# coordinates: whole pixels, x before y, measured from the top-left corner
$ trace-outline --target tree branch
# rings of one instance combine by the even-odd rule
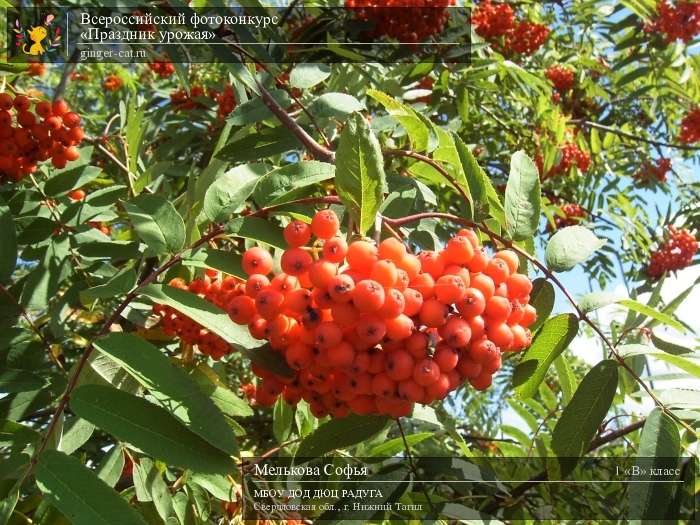
[[[265,105],[296,138],[300,141],[313,157],[319,160],[330,163],[334,163],[335,159],[335,153],[319,143],[312,137],[291,117],[287,113],[277,102],[260,82],[258,82],[258,89],[260,89],[261,99]]]
[[[568,122],[571,124],[597,129],[618,135],[635,141],[642,142],[656,146],[672,148],[690,151],[695,151],[700,150],[700,146],[695,146],[688,144],[676,144],[650,139],[621,130],[587,120],[572,120]]]

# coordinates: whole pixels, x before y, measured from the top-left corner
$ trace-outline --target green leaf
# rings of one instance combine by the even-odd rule
[[[254,198],[257,203],[262,206],[278,205],[302,197],[307,188],[320,182],[331,179],[335,176],[335,165],[316,161],[302,161],[275,169],[261,178],[254,192]]]
[[[247,402],[240,398],[225,385],[214,371],[204,363],[200,363],[197,367],[190,370],[190,375],[199,388],[207,395],[211,398],[215,405],[225,414],[232,417],[247,417],[253,415],[253,411]]]
[[[508,232],[513,239],[519,241],[532,238],[536,232],[539,224],[540,212],[540,186],[538,170],[533,161],[522,151],[518,151],[511,157],[510,172],[505,192],[505,207],[506,227]]]
[[[226,121],[235,126],[243,126],[255,123],[273,117],[273,114],[264,103],[261,98],[255,98],[237,106]],[[287,108],[291,103],[291,99],[288,93],[282,89],[270,90],[271,97],[283,108]]]
[[[2,242],[0,242],[0,283],[7,281],[14,271],[17,260],[17,239],[16,230],[12,214],[9,208],[4,205],[0,205],[0,230],[2,233]]]
[[[243,270],[241,264],[242,256],[236,253],[219,250],[207,247],[199,250],[190,256],[183,259],[183,265],[205,268],[212,268],[227,274],[236,276],[246,280],[248,276]]]
[[[280,126],[273,128],[269,128],[259,132],[254,132],[243,138],[235,140],[231,142],[219,150],[215,157],[239,163],[243,163],[259,159],[263,159],[299,148],[301,145],[293,134],[289,132],[285,127]]]
[[[131,268],[124,268],[105,283],[88,289],[81,292],[81,297],[89,301],[100,298],[113,298],[125,295],[136,285],[137,277],[135,271]]]
[[[567,404],[571,401],[576,385],[576,378],[569,364],[567,359],[564,355],[560,354],[554,361],[555,368],[557,372],[559,380],[559,385],[561,389],[564,402]]]
[[[125,462],[124,453],[122,447],[119,445],[115,445],[112,449],[104,458],[98,467],[96,472],[99,478],[111,487],[114,487],[120,478],[122,473]]]
[[[588,313],[609,305],[617,301],[616,295],[608,292],[592,292],[585,295],[579,300],[579,306],[583,312]]]
[[[118,494],[114,491],[92,471],[88,469],[77,459],[56,451],[46,451],[40,456],[36,471],[37,484],[49,502],[53,505],[75,525],[146,525],[144,519]]]
[[[309,112],[317,117],[341,118],[345,118],[355,112],[361,111],[365,109],[365,105],[352,96],[344,93],[331,93],[323,94],[314,100],[308,107]]]
[[[390,116],[398,122],[407,132],[410,142],[411,149],[418,152],[422,152],[426,150],[428,146],[430,131],[428,127],[417,112],[408,105],[401,103],[384,92],[373,89],[369,89],[366,94],[384,106]]]
[[[519,398],[528,398],[535,395],[539,386],[544,379],[552,363],[568,346],[578,333],[578,318],[572,314],[562,314],[547,320],[542,327],[536,334],[530,347],[526,352],[521,361],[516,367],[513,374],[513,383],[516,388],[516,393]]]
[[[617,303],[629,309],[653,319],[661,323],[672,327],[685,334],[686,330],[685,327],[678,321],[669,315],[658,311],[655,309],[631,299],[623,299],[617,301]]]
[[[386,185],[382,154],[379,143],[364,118],[357,114],[350,118],[342,132],[336,154],[336,188],[339,196],[349,210],[359,228],[361,235],[365,233],[374,225],[377,213],[382,203],[383,195]]]
[[[182,218],[171,203],[163,197],[158,195],[144,194],[123,204],[131,220],[137,235],[144,242],[157,254],[173,253],[182,249],[185,241],[185,226]]]
[[[87,165],[83,165],[75,168],[60,172],[46,181],[44,188],[46,195],[52,197],[63,195],[74,189],[80,188],[88,184],[101,175],[101,169],[97,167]],[[81,151],[81,154],[85,154],[85,151]]]
[[[391,457],[405,450],[404,439],[400,437],[389,440],[374,447],[367,453],[367,457]],[[406,441],[410,447],[435,436],[434,432],[423,432],[421,433],[406,435]]]
[[[587,451],[588,447],[609,409],[612,403],[618,383],[618,364],[610,360],[606,360],[597,364],[583,379],[576,391],[571,401],[565,408],[556,424],[552,436],[552,448],[559,458],[579,458]]]
[[[235,435],[222,414],[211,399],[204,394],[182,368],[172,364],[169,359],[154,346],[137,336],[124,333],[113,333],[96,341],[95,347],[115,361],[139,382],[161,406],[185,424],[191,431],[221,450],[236,456],[238,451]]]
[[[656,517],[655,522],[660,522],[661,510],[667,508],[673,500],[674,490],[683,490],[680,486],[676,488],[674,484],[664,483],[653,483],[660,477],[649,475],[650,468],[665,469],[677,469],[680,452],[680,436],[676,423],[659,408],[655,408],[649,415],[643,427],[637,454],[637,464],[644,474],[635,479],[639,481],[649,480],[649,483],[635,483],[631,485],[629,490],[630,514],[629,518],[646,520]]]
[[[45,379],[38,375],[31,372],[17,369],[9,369],[5,368],[0,374],[0,393],[10,393],[34,391],[40,389],[46,385]]]
[[[530,304],[536,308],[537,312],[537,319],[530,328],[533,333],[548,319],[553,309],[555,301],[555,291],[553,285],[545,278],[538,278],[533,281],[533,287],[530,296]]]
[[[273,433],[277,442],[281,444],[286,441],[289,437],[294,419],[294,407],[287,403],[281,395],[276,402],[273,409]]]
[[[139,289],[140,294],[150,298],[156,303],[168,305],[221,337],[230,344],[242,349],[246,349],[258,347],[263,343],[253,338],[246,327],[235,324],[225,312],[216,306],[195,294],[188,291],[165,285],[157,285],[153,284]]]
[[[67,454],[71,454],[88,441],[94,432],[94,425],[83,419],[74,416],[66,419],[57,449]]]
[[[203,204],[203,212],[209,220],[215,222],[221,222],[243,205],[253,192],[259,180],[259,175],[249,169],[241,169],[237,167],[228,171],[216,179],[212,185],[206,191]]]
[[[244,351],[254,365],[277,375],[288,378],[293,378],[296,374],[288,365],[283,355],[278,352],[273,350],[268,344],[256,348],[248,349]]]
[[[19,498],[19,490],[20,489],[16,488],[10,491],[0,502],[0,525],[7,525],[11,517],[18,502]]]
[[[174,514],[172,498],[169,489],[165,483],[159,470],[149,458],[142,458],[139,464],[134,465],[134,484],[137,489],[137,494],[145,492],[147,497],[143,499],[139,498],[139,501],[152,501],[160,518],[166,523],[170,516]]]
[[[295,66],[290,73],[289,81],[291,88],[308,89],[322,82],[331,75],[331,68],[329,64],[315,63],[302,63]]]
[[[692,350],[691,350],[685,346],[679,345],[659,338],[656,334],[652,332],[651,335],[651,341],[654,346],[660,350],[670,354],[676,355],[680,355],[692,353]]]
[[[270,221],[256,217],[241,217],[229,221],[226,225],[226,231],[228,234],[256,241],[282,249],[286,249],[287,245],[280,227]]]
[[[344,418],[330,420],[322,425],[303,440],[296,452],[296,458],[311,458],[320,457],[330,451],[341,448],[345,448],[362,442],[381,432],[386,426],[389,420],[385,417],[375,416],[365,416],[351,415]]]
[[[683,357],[664,352],[656,351],[650,347],[642,344],[631,344],[627,345],[622,345],[617,348],[620,355],[626,358],[641,355],[653,357],[675,366],[697,377],[700,377],[700,362],[695,355]]]
[[[570,270],[578,264],[586,260],[605,243],[604,241],[596,237],[591,231],[584,227],[579,225],[564,228],[556,232],[548,242],[545,253],[545,259],[548,267],[555,272],[562,272]]]
[[[70,406],[74,412],[120,440],[130,443],[146,453],[170,464],[203,472],[220,473],[232,473],[235,469],[235,465],[231,458],[186,428],[166,410],[143,399],[112,388],[98,385],[84,385],[75,390],[71,397]]]

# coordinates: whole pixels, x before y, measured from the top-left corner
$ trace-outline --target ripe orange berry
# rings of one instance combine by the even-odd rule
[[[340,344],[333,348],[329,349],[328,354],[328,359],[331,366],[343,368],[347,368],[351,366],[355,359],[355,350],[352,345],[344,341],[340,343]]]
[[[457,366],[460,356],[459,350],[447,344],[438,344],[434,356],[435,362],[443,373],[451,371]]]
[[[379,283],[386,288],[393,287],[396,283],[398,276],[397,269],[393,262],[386,260],[380,260],[375,262],[370,271],[370,278]]]
[[[291,248],[283,252],[280,263],[283,271],[288,274],[294,276],[300,275],[308,271],[313,262],[311,254],[302,248]]]
[[[394,318],[403,313],[405,306],[405,298],[402,292],[395,288],[390,288],[385,291],[385,300],[383,306],[378,311],[379,316],[386,319]]]
[[[298,370],[306,367],[310,365],[313,359],[313,356],[311,347],[302,343],[296,343],[289,346],[285,354],[286,360],[290,367]]]
[[[488,263],[484,273],[492,279],[495,285],[498,285],[505,282],[508,278],[510,274],[509,267],[505,260],[498,258],[493,258]]]
[[[355,284],[352,278],[346,274],[342,274],[332,277],[329,281],[327,287],[327,291],[332,300],[336,302],[347,302],[351,300],[353,295],[352,295],[355,288]]]
[[[379,258],[389,260],[397,264],[406,256],[407,252],[405,245],[397,239],[391,237],[384,240],[379,244],[378,251]]]
[[[383,339],[386,334],[387,330],[385,322],[378,317],[371,315],[364,315],[366,316],[361,316],[356,329],[356,332],[360,340],[368,345],[373,345],[378,343]]]
[[[397,387],[396,382],[391,379],[386,373],[379,373],[372,378],[372,391],[374,395],[380,398],[388,398],[394,395]]]
[[[533,306],[529,305],[525,305],[523,311],[523,316],[521,320],[521,325],[527,328],[532,325],[536,320],[536,310]]]
[[[414,329],[414,324],[410,317],[403,314],[401,314],[395,317],[385,320],[386,332],[387,337],[392,341],[402,341],[410,337]]]
[[[484,312],[485,317],[492,323],[501,323],[506,321],[512,313],[512,308],[510,302],[506,297],[494,296],[487,301]]]
[[[468,237],[459,235],[450,239],[446,245],[445,252],[447,259],[450,263],[457,264],[467,264],[472,258],[474,254],[474,248]]]
[[[345,240],[340,237],[334,237],[325,241],[322,250],[323,258],[331,262],[338,263],[342,263],[344,260],[348,251],[348,246]]]
[[[232,320],[238,324],[248,324],[253,321],[253,319],[256,314],[256,305],[254,299],[246,295],[240,295],[231,299],[226,308]]]
[[[434,290],[436,298],[441,302],[445,304],[451,304],[458,303],[463,298],[466,293],[466,287],[463,279],[457,275],[448,275],[450,274],[441,276],[435,283]]]
[[[432,384],[438,380],[440,376],[440,369],[433,359],[429,358],[426,358],[415,365],[413,373],[413,380],[419,385],[425,387]]]
[[[532,288],[532,283],[528,277],[522,274],[512,273],[506,282],[508,289],[508,297],[512,299],[520,299],[530,295]]]
[[[346,258],[350,268],[362,273],[368,273],[377,260],[377,248],[372,244],[365,241],[355,241],[349,245]]]
[[[255,299],[255,305],[260,316],[267,320],[270,320],[279,314],[285,299],[282,293],[273,289],[269,288],[259,292]]]
[[[86,195],[85,191],[81,190],[82,189],[78,189],[72,191],[68,193],[68,198],[73,201],[80,201],[85,199]]]
[[[284,309],[296,314],[300,314],[310,307],[312,302],[312,294],[308,289],[302,288],[298,288],[287,292],[284,303]]]
[[[270,281],[265,275],[259,274],[253,274],[247,279],[245,287],[245,292],[249,297],[255,298],[258,293],[270,285]]]
[[[52,112],[54,115],[61,116],[69,112],[69,106],[64,100],[58,99],[53,102],[52,107]]]
[[[483,272],[486,268],[490,259],[483,248],[478,248],[480,249],[475,249],[474,255],[471,259],[466,265],[470,272],[474,273],[478,273]]]
[[[270,288],[278,291],[284,294],[286,294],[300,286],[299,280],[297,277],[284,273],[280,273],[274,277],[270,283]]]
[[[342,340],[342,331],[338,325],[334,322],[323,322],[316,328],[315,335],[315,343],[319,348],[324,349],[330,348],[339,345]]]
[[[402,261],[396,263],[397,267],[405,271],[408,275],[410,280],[414,279],[419,273],[421,269],[421,263],[419,259],[415,256],[407,253],[401,260]]]
[[[339,221],[337,215],[330,209],[317,211],[312,220],[311,228],[314,235],[320,239],[329,239],[337,233],[339,229]]]
[[[385,300],[385,292],[383,287],[375,281],[367,279],[357,283],[352,293],[353,302],[359,311],[368,313],[375,312],[381,308]]]
[[[425,251],[420,253],[418,257],[420,261],[422,271],[430,274],[435,279],[439,278],[444,273],[445,265],[443,259],[438,252],[430,251]]]
[[[490,299],[495,293],[495,286],[494,282],[491,277],[485,274],[477,274],[472,277],[471,286],[481,292],[485,300]]]
[[[312,264],[308,271],[309,278],[312,285],[320,288],[327,289],[330,285],[337,273],[337,264],[321,259]]]
[[[434,299],[429,299],[424,302],[419,315],[421,323],[429,327],[434,328],[440,327],[446,323],[449,312],[448,306]]]
[[[513,343],[514,337],[511,329],[505,322],[500,324],[492,324],[487,326],[486,330],[488,338],[500,349],[509,349]]]
[[[419,313],[423,303],[423,294],[412,288],[408,288],[403,291],[404,299],[404,314],[410,317],[412,317]]]
[[[410,286],[413,289],[419,292],[422,296],[424,300],[428,299],[434,296],[434,280],[430,274],[426,273],[422,273],[418,275],[411,281]]]
[[[464,347],[469,343],[472,336],[471,328],[468,322],[459,317],[451,317],[441,329],[440,333],[446,343],[450,346],[455,348]]]
[[[510,275],[517,272],[519,264],[519,260],[518,256],[514,251],[510,250],[501,250],[494,255],[494,258],[496,258],[504,260],[508,266]]]
[[[411,377],[413,373],[414,363],[413,357],[407,352],[402,350],[398,350],[390,353],[386,358],[386,373],[393,381],[403,381]]]
[[[300,247],[305,245],[311,240],[311,229],[309,225],[299,220],[295,220],[291,222],[284,228],[283,233],[285,240],[290,247]]]
[[[269,252],[259,247],[252,247],[243,254],[242,263],[242,267],[245,273],[249,275],[256,274],[260,274],[265,275],[271,272],[273,267],[273,259]]]

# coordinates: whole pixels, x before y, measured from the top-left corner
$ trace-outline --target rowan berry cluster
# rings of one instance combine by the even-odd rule
[[[544,159],[541,153],[537,153],[534,159],[542,179],[546,179],[558,175],[567,173],[575,165],[581,172],[585,172],[589,169],[591,160],[590,155],[586,152],[582,150],[574,143],[568,141],[560,147],[561,157],[559,163],[554,166],[546,173],[544,173]]]
[[[236,101],[232,86],[227,84],[221,93],[211,87],[207,90],[203,87],[199,85],[193,85],[188,93],[183,87],[170,94],[171,103],[177,111],[186,111],[198,109],[206,109],[206,105],[195,99],[202,98],[208,98],[214,101],[218,104],[217,111],[217,115],[220,119],[225,117],[236,107]]]
[[[574,83],[574,71],[566,66],[560,65],[552,65],[546,71],[546,76],[557,90],[560,92],[565,92],[572,88]]]
[[[532,55],[545,43],[550,31],[546,26],[526,20],[517,20],[513,10],[508,4],[503,3],[495,4],[489,0],[485,0],[477,6],[472,15],[472,20],[476,33],[500,47],[505,52],[512,52],[524,55]],[[502,39],[502,44],[496,41]]]
[[[700,141],[700,108],[694,106],[681,121],[681,127],[679,139],[682,142],[688,144],[694,143]]]
[[[479,4],[472,14],[472,22],[478,35],[488,39],[497,38],[508,34],[515,27],[515,15],[511,6],[505,3],[494,4],[489,0],[485,0]]]
[[[662,33],[667,43],[670,43],[676,40],[681,40],[687,43],[694,39],[700,32],[700,2],[695,1],[679,0],[674,5],[665,0],[661,0],[657,6],[658,16],[653,22],[645,26],[645,31],[652,32]]]
[[[36,102],[32,112],[32,102],[28,97],[21,95],[14,97],[6,93],[0,93],[0,181],[6,178],[17,181],[36,171],[37,163],[51,159],[54,167],[63,168],[68,162],[79,159],[79,151],[77,147],[84,138],[84,133],[81,127],[79,115],[71,111],[67,103],[61,99],[52,103],[47,101]]]
[[[532,284],[526,276],[518,273],[518,256],[506,249],[489,258],[472,230],[460,230],[440,252],[428,251],[413,256],[397,239],[386,239],[378,245],[361,239],[348,244],[338,235],[339,220],[331,210],[321,210],[314,217],[310,225],[295,219],[283,232],[289,247],[281,257],[282,272],[270,279],[274,259],[266,250],[255,246],[244,253],[241,267],[250,276],[243,286],[246,292],[228,300],[225,307],[234,322],[247,325],[253,337],[269,341],[270,347],[282,355],[296,376],[286,379],[254,366],[253,371],[262,379],[254,394],[257,404],[271,406],[280,394],[291,404],[305,398],[315,415],[386,414],[396,417],[410,413],[414,402],[426,404],[443,398],[467,380],[478,390],[489,388],[492,376],[501,366],[501,352],[522,350],[531,344],[528,327],[536,318],[536,310],[528,303]],[[312,235],[318,240],[309,248]]]
[[[157,59],[152,62],[148,63],[148,68],[161,78],[167,78],[171,76],[175,72],[175,68],[172,62],[165,60],[161,59]]]
[[[355,17],[360,20],[373,23],[373,30],[367,35],[371,38],[389,37],[403,43],[417,44],[424,41],[433,35],[442,33],[450,17],[447,7],[455,5],[455,0],[345,0],[345,7],[354,9]]]
[[[123,81],[118,75],[111,74],[104,78],[103,87],[107,90],[113,92],[119,90],[123,85]]]
[[[578,204],[574,203],[566,203],[560,207],[561,215],[555,215],[554,217],[555,229],[559,229],[578,224],[587,217],[587,213],[585,209]]]
[[[156,304],[153,309],[154,313],[162,317],[162,327],[166,335],[179,337],[183,342],[192,345],[196,345],[199,351],[217,360],[230,353],[233,349],[225,340],[167,305]],[[231,302],[236,298],[244,294],[241,280],[231,276],[221,279],[212,280],[207,276],[202,279],[196,279],[188,284],[182,278],[176,278],[170,281],[169,285],[180,289],[187,290],[198,295],[213,304],[223,309],[228,309]]]
[[[671,159],[659,158],[655,163],[645,162],[641,169],[634,176],[634,178],[642,182],[655,181],[659,183],[665,183],[667,180],[667,175],[671,168]]]
[[[46,73],[47,67],[43,62],[32,62],[28,65],[27,74],[30,76],[42,76]]]
[[[656,251],[652,252],[647,272],[650,277],[654,279],[658,279],[666,272],[676,271],[690,266],[693,258],[698,250],[698,240],[686,229],[677,229],[673,226],[669,226],[666,235],[666,240]]]

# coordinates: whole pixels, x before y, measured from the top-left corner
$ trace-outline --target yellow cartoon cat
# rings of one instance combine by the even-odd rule
[[[27,44],[24,44],[23,49],[24,53],[31,55],[39,55],[44,54],[45,50],[41,44],[41,41],[47,37],[47,29],[42,26],[37,26],[30,29],[28,33],[30,38],[33,43],[27,51]]]

